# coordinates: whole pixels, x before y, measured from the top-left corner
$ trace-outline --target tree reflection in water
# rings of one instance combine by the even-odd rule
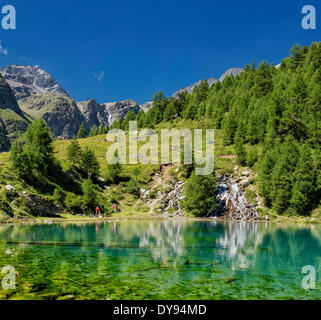
[[[15,297],[38,298],[54,298],[68,296],[97,299],[114,298],[134,299],[163,298],[177,299],[186,298],[223,299],[296,298],[320,298],[319,290],[306,293],[300,286],[302,278],[301,268],[306,265],[313,265],[320,276],[321,226],[313,225],[236,222],[168,220],[150,220],[142,221],[128,220],[89,224],[19,225],[0,225],[0,266],[11,264],[16,267],[19,275],[17,290],[11,293],[0,291],[0,297],[5,298]]]

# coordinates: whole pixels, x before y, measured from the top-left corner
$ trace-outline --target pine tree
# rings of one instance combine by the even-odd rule
[[[174,107],[172,103],[169,103],[166,108],[164,112],[163,119],[164,121],[168,121],[173,119],[176,113],[175,114],[175,110]]]
[[[309,206],[311,206],[311,199],[314,199],[315,195],[316,187],[316,174],[313,161],[312,155],[310,149],[306,144],[301,147],[300,157],[297,164],[296,168],[294,172],[294,177],[295,181],[293,187],[292,193],[292,197],[290,203],[292,208],[298,213],[304,215],[310,209]]]
[[[121,126],[122,130],[129,130],[129,123],[130,121],[134,121],[136,119],[136,115],[135,114],[131,109],[126,115],[123,121]]]
[[[96,179],[99,177],[99,173],[100,167],[97,157],[95,155],[94,151],[93,151],[87,147],[82,153],[81,162],[80,168],[86,175],[92,179]]]
[[[79,167],[82,157],[82,150],[77,140],[75,139],[73,139],[67,148],[67,159],[71,166],[76,167],[78,164],[78,168]]]
[[[234,112],[229,112],[224,119],[223,122],[222,126],[223,130],[223,141],[225,145],[229,145],[233,143],[234,142],[234,138],[235,132],[237,128],[237,123]]]
[[[82,187],[83,191],[83,197],[85,204],[86,205],[88,209],[93,210],[97,205],[97,193],[95,189],[94,185],[91,179],[89,178],[86,180],[85,180]]]
[[[12,146],[11,148],[10,155],[10,159],[12,167],[14,171],[18,176],[20,178],[28,180],[29,177],[30,179],[31,169],[32,171],[31,166],[28,158],[24,153],[22,145],[19,141],[15,141]]]
[[[234,146],[236,154],[237,154],[237,160],[238,164],[242,165],[242,166],[246,165],[247,154],[246,151],[244,144],[244,141],[242,137],[240,136],[236,136],[235,139],[235,146]]]
[[[264,203],[266,206],[270,207],[272,203],[272,192],[273,190],[272,175],[276,162],[276,152],[271,147],[271,149],[264,151],[259,163],[259,194],[263,197]]]
[[[120,181],[120,177],[122,172],[122,167],[120,163],[118,162],[114,164],[109,164],[108,167],[108,173],[110,178],[112,182],[112,183],[116,184]]]
[[[280,214],[282,214],[289,208],[292,195],[292,191],[294,178],[294,172],[299,156],[298,145],[292,136],[288,136],[280,149],[280,153],[273,171],[272,177],[273,189],[271,193],[271,196],[273,204],[273,208]]]
[[[87,130],[86,130],[83,122],[82,122],[78,132],[77,134],[77,138],[80,139],[85,138],[89,135],[88,134]]]
[[[89,132],[89,137],[97,136],[98,134],[98,129],[96,125],[94,125],[91,129],[90,134]]]
[[[25,138],[24,153],[28,160],[31,167],[36,171],[37,175],[47,175],[48,171],[54,164],[53,149],[52,142],[53,142],[51,133],[45,121],[41,118],[33,122],[28,128],[25,134]]]
[[[218,206],[216,198],[217,193],[216,186],[216,180],[214,175],[202,176],[197,176],[194,171],[186,187],[185,192],[185,197],[182,203],[183,208],[185,209],[193,215],[197,217],[204,217],[208,215],[214,211]]]
[[[99,128],[99,130],[98,134],[100,135],[107,134],[107,128],[103,126],[105,125],[101,124]]]
[[[273,90],[273,83],[271,71],[269,66],[266,62],[262,62],[256,71],[255,83],[255,87],[256,97],[259,98],[263,97],[269,93]]]
[[[321,80],[319,83],[318,79],[321,78],[321,71],[317,70],[311,82],[309,89],[309,94],[307,103],[308,107],[309,116],[312,120],[310,126],[310,134],[311,140],[314,144],[319,145],[321,144],[321,129],[319,124],[321,117]]]

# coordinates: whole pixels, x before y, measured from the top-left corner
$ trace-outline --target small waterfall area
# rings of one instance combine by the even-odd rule
[[[217,199],[219,203],[219,208],[212,213],[212,217],[218,217],[223,216],[228,219],[240,221],[253,220],[261,220],[261,218],[253,205],[248,203],[245,197],[244,181],[240,181],[234,180],[227,176],[219,176],[217,180],[217,186],[218,192]]]

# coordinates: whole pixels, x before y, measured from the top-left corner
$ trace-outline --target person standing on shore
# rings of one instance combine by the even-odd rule
[[[96,216],[97,218],[100,214],[100,209],[98,205],[96,208]]]

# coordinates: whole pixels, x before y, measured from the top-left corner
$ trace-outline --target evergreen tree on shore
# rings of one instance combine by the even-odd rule
[[[194,171],[187,185],[185,193],[186,193],[185,198],[182,204],[185,209],[189,212],[195,216],[200,217],[206,216],[214,211],[218,206],[216,198],[217,193],[216,186],[216,180],[213,174],[206,176],[197,176]]]

